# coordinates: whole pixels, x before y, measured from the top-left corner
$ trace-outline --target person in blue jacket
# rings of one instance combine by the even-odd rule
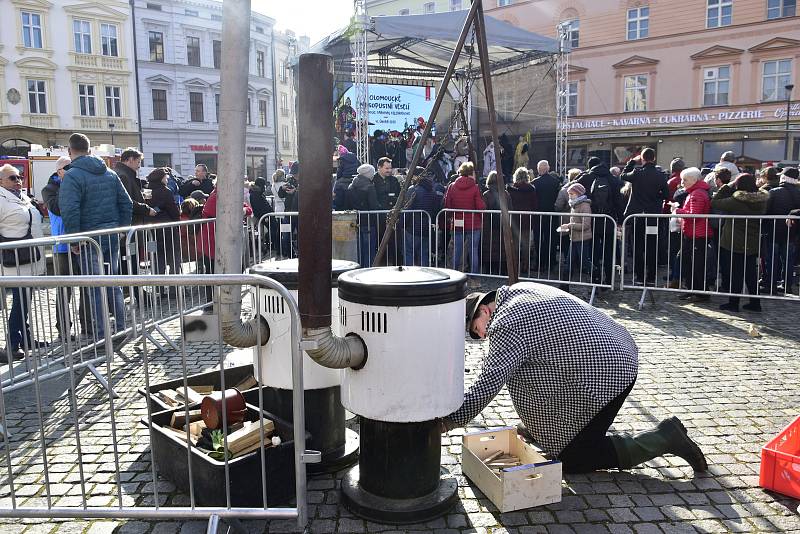
[[[47,208],[52,237],[65,234],[59,203],[59,193],[62,180],[65,173],[65,168],[71,161],[69,157],[63,156],[56,161],[56,170],[49,179],[47,185],[41,190],[42,198]],[[71,334],[72,323],[70,313],[70,304],[73,294],[73,288],[59,289],[56,295],[56,329],[62,341],[66,341]],[[67,243],[54,246],[53,259],[55,274],[60,276],[79,275],[81,271],[77,256],[71,254]],[[87,292],[81,289],[78,312],[81,336],[89,333],[90,319],[88,315]]]
[[[68,166],[60,188],[59,201],[65,233],[87,232],[129,226],[132,218],[132,201],[116,173],[109,169],[99,157],[89,155],[90,141],[84,134],[74,133],[69,137],[69,153],[72,161]],[[96,239],[100,245],[104,262],[110,265],[108,274],[116,276],[119,272],[119,238],[117,234],[109,234]],[[110,310],[113,314],[118,332],[125,329],[124,305],[121,287],[106,288]],[[81,255],[81,269],[83,275],[101,275],[106,271],[93,247],[86,247]],[[101,288],[95,288],[93,292],[94,304],[94,332],[98,340],[105,338]],[[77,254],[81,252],[77,246],[73,246],[72,251]]]

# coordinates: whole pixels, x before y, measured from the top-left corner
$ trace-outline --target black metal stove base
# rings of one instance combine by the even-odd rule
[[[329,453],[323,453],[321,462],[316,464],[306,464],[308,474],[327,474],[337,472],[358,462],[360,441],[358,433],[350,429],[345,429],[345,445]]]
[[[378,523],[391,524],[410,524],[428,521],[443,515],[452,508],[458,499],[456,478],[443,468],[437,489],[427,495],[409,499],[399,499],[378,496],[364,490],[359,483],[359,465],[355,465],[347,473],[341,481],[341,500],[345,507],[354,514],[364,519]]]

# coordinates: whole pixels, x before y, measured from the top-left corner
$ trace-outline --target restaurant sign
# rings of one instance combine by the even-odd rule
[[[672,125],[702,125],[712,123],[733,123],[746,121],[785,120],[787,112],[786,107],[764,109],[734,109],[696,113],[678,113],[666,114],[652,113],[619,115],[605,118],[589,119],[568,119],[568,130],[587,130],[626,127],[662,127]],[[800,117],[800,103],[794,103],[791,109],[791,117]]]

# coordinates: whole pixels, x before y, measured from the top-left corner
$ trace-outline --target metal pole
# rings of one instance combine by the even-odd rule
[[[791,102],[791,95],[794,85],[792,84],[787,84],[785,87],[786,91],[787,105],[786,121],[785,142],[785,151],[784,160],[786,161],[790,160],[790,132]]]
[[[333,63],[330,56],[321,54],[302,54],[299,61],[299,159],[302,163],[300,171],[303,192],[300,196],[299,253],[299,307],[304,329],[331,326],[331,281],[329,276],[319,276],[318,273],[330,272],[332,253],[332,221],[330,208],[332,200],[332,189],[330,181],[330,147],[331,131],[320,127],[320,117],[332,117],[333,107],[331,96],[333,89]]]
[[[482,4],[482,0],[474,0],[473,4],[477,4],[478,8],[474,22],[476,39],[487,102],[487,108],[495,154],[495,166],[497,174],[498,201],[501,213],[501,223],[508,273],[508,284],[512,285],[518,282],[519,277],[516,250],[514,245],[509,213],[505,191],[505,182],[502,171],[501,158],[491,77],[486,34]]]
[[[249,66],[249,45],[251,10],[250,0],[227,0],[223,5],[223,30],[219,132],[219,159],[217,185],[216,244],[215,256],[216,272],[226,274],[241,273],[242,241],[240,234],[243,215],[242,183],[245,172],[246,120],[247,93]],[[240,309],[240,288],[228,286],[222,288],[220,310],[224,315],[226,307],[238,317]]]
[[[447,91],[448,86],[455,70],[457,61],[466,39],[478,8],[478,3],[473,2],[466,18],[449,64],[436,94],[436,98],[424,130],[419,141],[418,149],[416,150],[408,167],[408,172],[403,182],[396,202],[388,217],[386,229],[373,263],[376,267],[382,263],[397,221],[404,206],[406,192],[413,178],[416,167],[420,160],[424,145],[430,136],[433,123]]]

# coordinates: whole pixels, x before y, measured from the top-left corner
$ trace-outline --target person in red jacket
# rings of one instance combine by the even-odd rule
[[[451,265],[454,270],[461,270],[464,265],[463,255],[465,242],[469,248],[470,254],[470,273],[480,274],[480,259],[479,255],[482,221],[482,214],[468,213],[454,213],[452,223],[454,249]],[[445,195],[444,203],[445,209],[464,210],[485,210],[485,205],[475,179],[474,163],[466,162],[459,167],[459,177],[449,186]]]
[[[209,222],[200,226],[195,236],[195,245],[198,257],[198,270],[203,273],[208,274],[214,274],[215,266],[215,222]],[[203,206],[202,215],[204,219],[216,218],[217,189],[215,187]],[[253,213],[252,209],[247,202],[243,202],[243,218],[252,217]],[[211,287],[206,287],[206,301],[209,302],[212,298]]]
[[[706,290],[706,263],[708,259],[707,249],[709,241],[713,234],[713,230],[707,218],[697,217],[681,219],[682,245],[681,251],[682,263],[682,278],[687,289],[698,291]],[[673,213],[680,215],[693,215],[710,214],[711,208],[709,186],[702,178],[701,170],[693,166],[681,172],[681,180],[683,188],[688,192],[682,208],[673,203]],[[710,296],[691,293],[680,298],[692,302],[709,301]]]

